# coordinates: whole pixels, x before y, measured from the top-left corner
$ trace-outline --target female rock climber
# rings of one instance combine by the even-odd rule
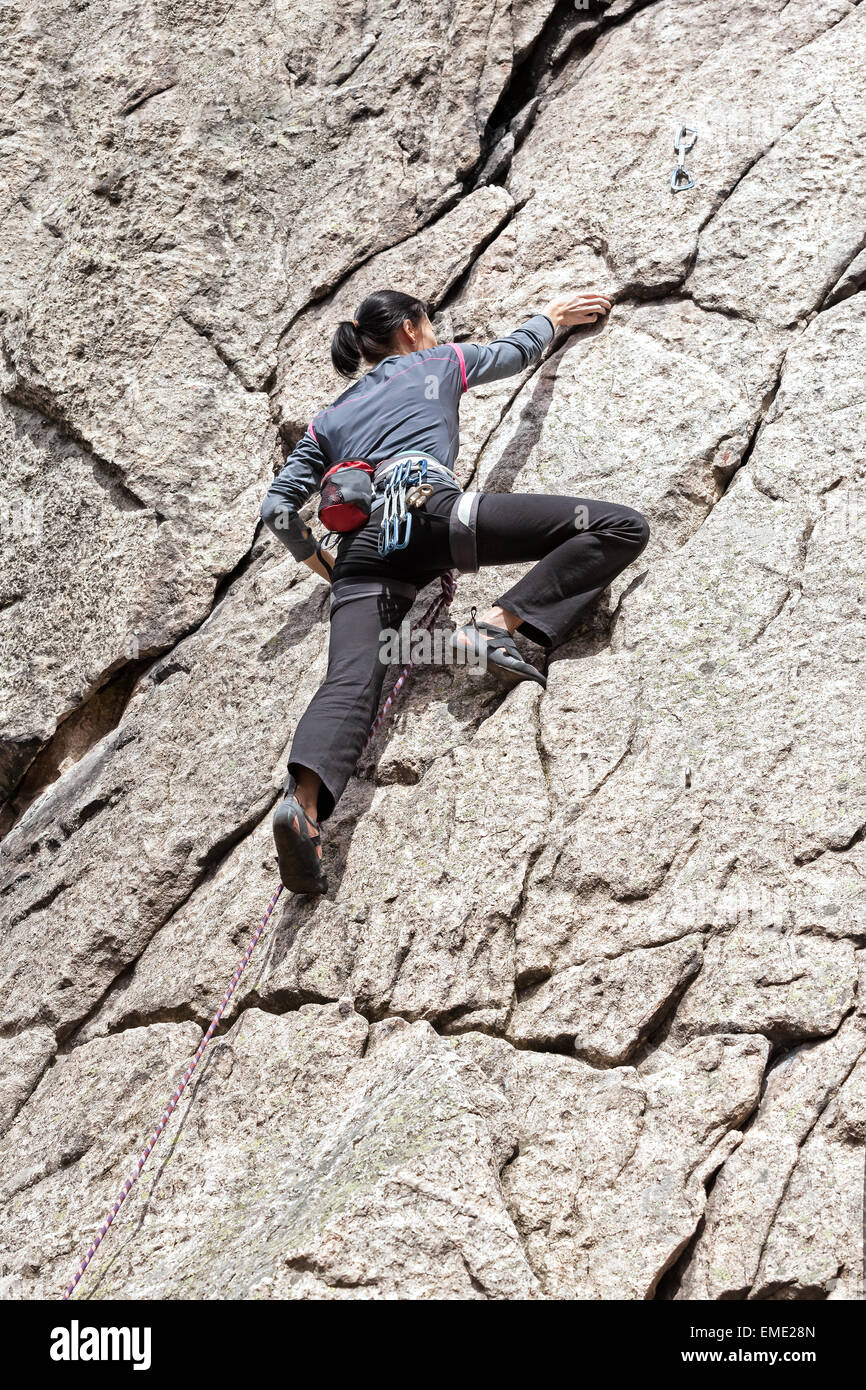
[[[321,865],[321,824],[330,816],[350,777],[378,705],[387,665],[380,653],[384,632],[398,630],[419,589],[454,567],[463,570],[536,561],[535,566],[482,615],[457,631],[452,640],[502,681],[547,680],[534,666],[523,661],[512,635],[516,631],[545,649],[565,639],[583,610],[643,550],[649,536],[646,519],[630,507],[564,496],[463,493],[453,471],[459,444],[458,414],[461,395],[469,388],[516,374],[538,359],[558,328],[592,322],[609,311],[611,302],[596,291],[557,299],[510,334],[487,345],[438,343],[423,301],[392,289],[367,295],[351,320],[340,322],[331,345],[332,362],[340,375],[355,377],[364,359],[372,367],[315,418],[266,494],[261,517],[294,556],[332,585],[328,675],[298,724],[291,749],[286,793],[274,816],[274,834],[282,883],[290,892],[325,893],[328,884]],[[373,487],[368,518],[340,539],[335,557],[314,539],[298,512],[330,470],[345,460],[361,461]],[[382,544],[382,517],[393,514],[400,468],[410,484],[423,478],[427,495],[413,511],[408,543],[396,550]]]

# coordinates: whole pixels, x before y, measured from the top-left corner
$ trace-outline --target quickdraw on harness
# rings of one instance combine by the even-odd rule
[[[423,506],[434,489],[427,481],[427,459],[406,458],[395,464],[387,478],[383,491],[384,504],[378,539],[378,553],[384,557],[407,546],[411,537],[412,517],[410,509]]]
[[[167,1125],[221,1020],[255,948],[264,932],[283,891],[281,882],[277,887],[233,975],[216,1012],[179,1084],[170,1098],[156,1127],[130,1176],[124,1184],[117,1199],[72,1278],[61,1295],[62,1301],[69,1300],[104,1239]],[[450,606],[456,591],[456,582],[452,572],[448,571],[441,576],[441,591],[422,617],[419,627],[431,629],[443,611]],[[372,725],[360,755],[366,752],[405,684],[414,665],[411,660],[402,669],[394,685]]]
[[[697,130],[682,125],[677,133],[674,142],[674,148],[677,158],[677,163],[671,177],[670,186],[672,192],[686,191],[694,186],[694,180],[686,169],[683,161],[685,156],[693,147],[697,138]]]

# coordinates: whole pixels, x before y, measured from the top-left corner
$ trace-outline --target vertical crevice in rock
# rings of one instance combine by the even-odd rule
[[[555,78],[567,64],[587,58],[603,35],[659,0],[621,0],[617,3],[602,3],[598,0],[590,0],[586,7],[569,0],[557,0],[556,5],[528,50],[519,56],[511,76],[488,121],[481,155],[473,178],[467,181],[467,187],[505,182],[513,157],[533,127],[542,99]]]
[[[232,587],[247,571],[262,550],[261,524],[258,523],[249,549],[231,570],[217,582],[209,612],[197,623],[168,646],[139,654],[107,672],[102,682],[60,722],[52,737],[40,746],[34,746],[23,772],[19,771],[5,802],[0,807],[0,839],[8,833],[34,801],[67,770],[78,762],[102,739],[120,724],[132,694],[142,679],[149,677],[158,683],[173,652],[203,627],[212,618]]]
[[[128,661],[61,722],[52,737],[37,752],[0,811],[0,835],[6,835],[32,803],[70,767],[79,761],[102,738],[119,724],[137,682],[150,667],[153,659],[147,657]]]

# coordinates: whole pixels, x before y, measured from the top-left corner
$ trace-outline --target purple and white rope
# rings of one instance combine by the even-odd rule
[[[155,1146],[165,1129],[222,1017],[258,942],[263,934],[284,888],[280,882],[234,974],[215,1014],[176,1090],[171,1097],[132,1174],[126,1181],[110,1212],[62,1295],[62,1302],[69,1299],[108,1232]],[[449,571],[441,577],[442,593],[430,606],[421,621],[420,628],[431,629],[442,611],[450,605],[457,589],[453,573]],[[372,725],[362,753],[368,748],[406,681],[415,663],[411,662],[404,667]]]
[[[419,623],[419,629],[431,630],[443,611],[449,607],[456,592],[456,581],[452,571],[447,571],[441,578],[441,593],[431,604]],[[410,660],[402,669],[396,681],[372,725],[359,757],[364,755],[390,711],[416,662]]]
[[[139,1176],[159,1138],[164,1131],[217,1027],[256,946],[265,929],[283,889],[283,885],[279,884],[237,968],[214,1016],[194,1056],[175,1091],[171,1097],[131,1176],[126,1181],[111,1211],[62,1296],[63,1301],[68,1300],[114,1221],[122,1205]]]

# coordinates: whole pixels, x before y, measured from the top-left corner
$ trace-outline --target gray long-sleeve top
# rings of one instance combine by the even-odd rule
[[[320,484],[324,473],[336,463],[352,458],[374,464],[405,453],[425,453],[452,469],[459,449],[459,401],[465,389],[516,374],[538,359],[555,332],[547,316],[536,315],[510,334],[487,345],[447,343],[406,355],[387,356],[311,420],[307,431],[268,490],[261,509],[262,519],[298,560],[306,559],[316,548],[296,513]]]

